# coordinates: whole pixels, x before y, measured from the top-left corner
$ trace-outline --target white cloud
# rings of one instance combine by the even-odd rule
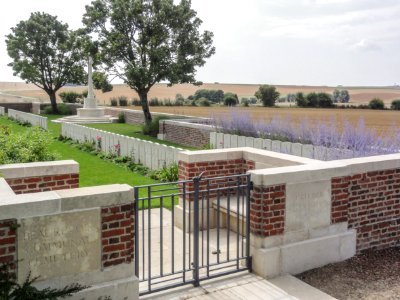
[[[377,51],[381,50],[381,47],[377,44],[371,41],[370,41],[363,39],[351,47],[357,51],[363,51],[361,52],[368,51]]]

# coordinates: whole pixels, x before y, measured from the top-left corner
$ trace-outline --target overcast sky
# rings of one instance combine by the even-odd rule
[[[400,0],[213,0],[192,0],[192,6],[204,22],[203,28],[214,32],[215,38],[216,53],[198,73],[197,79],[206,82],[235,83],[256,83],[314,85],[392,85],[400,82]],[[0,20],[0,81],[20,81],[18,77],[13,77],[11,69],[6,65],[10,60],[6,52],[4,37],[20,20],[29,18],[31,12],[42,11],[58,16],[60,21],[67,22],[72,29],[81,26],[81,17],[84,12],[84,7],[91,0],[11,0],[4,6]]]

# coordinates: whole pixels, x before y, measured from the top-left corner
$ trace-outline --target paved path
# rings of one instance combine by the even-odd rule
[[[196,288],[189,284],[183,287],[141,297],[141,299],[174,299],[179,300],[192,299],[211,300],[209,299],[226,300],[259,300],[332,300],[333,298],[291,276],[283,276],[269,281],[245,271],[201,282],[201,286]],[[149,270],[149,261],[151,261],[151,277],[158,277],[162,272],[166,273],[183,269],[183,259],[184,257],[186,270],[191,262],[191,256],[193,252],[193,237],[189,239],[189,234],[174,226],[173,218],[170,210],[155,208],[157,209],[139,211],[139,255],[140,279],[147,278]],[[236,233],[228,232],[225,228],[220,230],[218,236],[216,229],[209,230],[209,249],[206,248],[205,235],[199,235],[200,253],[200,265],[204,264],[208,251],[210,263],[216,263],[217,256],[213,254],[219,249],[221,261],[229,257],[235,258],[237,254],[237,249],[241,250],[242,239],[239,240],[239,249],[237,245]],[[151,280],[155,288],[159,288],[168,284],[178,283],[182,281],[182,273]],[[147,291],[147,280],[140,284],[140,291]],[[184,275],[187,280],[192,280],[192,273],[189,269]],[[226,266],[225,271],[234,270],[236,265]],[[204,275],[205,269],[200,269],[200,275]],[[219,237],[220,244],[217,248],[217,237]],[[184,237],[186,248],[183,248],[183,241]],[[161,233],[163,238],[161,244]],[[162,227],[160,223],[162,219]]]
[[[314,288],[291,276],[285,276],[274,279],[279,284],[275,284],[253,274],[244,273],[234,275],[227,277],[207,281],[202,283],[201,287],[195,288],[190,286],[185,288],[177,289],[141,297],[140,299],[147,299],[184,300],[190,299],[207,300],[299,300],[333,300],[336,299]]]

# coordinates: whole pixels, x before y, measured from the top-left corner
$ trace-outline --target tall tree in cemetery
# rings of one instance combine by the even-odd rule
[[[6,36],[7,51],[12,60],[9,64],[12,68],[14,72],[14,76],[18,76],[28,83],[32,83],[46,92],[49,96],[52,107],[53,113],[57,113],[56,92],[62,87],[67,84],[80,84],[85,82],[85,72],[84,68],[86,57],[82,54],[81,39],[77,31],[69,30],[68,25],[61,22],[56,17],[45,13],[36,12],[31,14],[30,18],[24,21],[20,21],[15,27],[11,28],[12,33]]]
[[[195,80],[196,68],[204,65],[206,59],[215,54],[215,49],[212,45],[213,34],[208,31],[201,32],[199,28],[202,22],[191,7],[191,0],[182,0],[176,5],[173,0],[94,0],[87,8],[83,20],[89,34],[96,37],[99,48],[100,58],[104,65],[104,69],[112,75],[116,76],[138,93],[143,111],[146,123],[151,122],[152,118],[148,103],[148,94],[153,85],[161,81],[166,81],[171,85],[179,83],[186,83],[201,84]]]

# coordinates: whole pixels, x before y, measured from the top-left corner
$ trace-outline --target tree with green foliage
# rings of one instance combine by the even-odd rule
[[[340,93],[340,99],[342,103],[348,103],[350,100],[350,95],[348,91],[349,90],[341,90]]]
[[[97,71],[94,71],[92,76],[94,88],[98,90],[102,90],[103,93],[105,93],[109,92],[113,90],[113,85],[108,81],[108,77],[105,73]]]
[[[312,92],[306,95],[307,105],[309,107],[318,107],[319,100],[318,98],[318,94],[314,92]]]
[[[176,5],[173,0],[96,0],[86,7],[86,12],[83,19],[88,33],[96,36],[99,52],[99,57],[103,64],[106,71],[119,78],[138,93],[141,103],[146,123],[150,123],[152,118],[149,108],[148,93],[155,84],[161,81],[167,81],[170,85],[182,83],[202,84],[195,79],[196,68],[204,65],[206,59],[210,57],[215,53],[215,49],[212,45],[213,35],[210,31],[200,32],[201,20],[196,16],[196,12],[192,9],[190,0],[182,0]]]
[[[296,93],[295,97],[296,105],[300,107],[306,107],[308,106],[308,102],[303,92],[299,92],[297,93]]]
[[[239,102],[239,100],[237,94],[229,93],[225,93],[224,100],[224,105],[227,106],[236,106]]]
[[[274,106],[277,99],[278,99],[280,95],[281,94],[277,91],[275,86],[267,85],[264,85],[260,86],[258,91],[255,93],[255,97],[260,100],[263,104],[263,106],[270,106],[268,107]]]
[[[348,90],[341,90],[335,89],[333,93],[333,102],[336,103],[348,103],[350,100],[350,96]]]
[[[368,105],[370,109],[383,110],[385,108],[385,104],[384,104],[383,100],[382,100],[379,98],[375,98],[371,100]]]
[[[12,33],[6,36],[7,52],[13,61],[8,64],[14,70],[14,76],[18,76],[28,83],[31,83],[44,90],[49,96],[52,107],[54,113],[57,113],[56,92],[62,87],[68,83],[80,84],[85,81],[85,74],[83,57],[81,43],[81,38],[77,31],[72,31],[68,29],[68,25],[57,20],[57,17],[45,13],[37,12],[31,14],[30,18],[25,21],[20,21],[15,27],[11,28]]]
[[[317,94],[318,101],[317,106],[317,107],[326,108],[332,107],[334,106],[333,101],[331,95],[323,92],[321,92]]]
[[[396,110],[400,110],[400,100],[393,100],[391,104],[391,109]]]

